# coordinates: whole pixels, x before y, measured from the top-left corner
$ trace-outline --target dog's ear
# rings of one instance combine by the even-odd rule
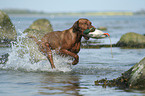
[[[79,31],[79,20],[75,22],[72,28],[73,28],[73,32]]]

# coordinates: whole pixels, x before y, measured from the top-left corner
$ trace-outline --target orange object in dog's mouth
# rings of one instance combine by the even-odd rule
[[[104,33],[105,36],[106,34],[106,36],[110,37],[109,33]]]

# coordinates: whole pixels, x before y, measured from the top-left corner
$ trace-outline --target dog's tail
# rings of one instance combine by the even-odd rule
[[[37,44],[39,45],[40,44],[40,40],[39,42],[38,39],[34,36],[28,36],[28,37],[33,39],[36,43]]]

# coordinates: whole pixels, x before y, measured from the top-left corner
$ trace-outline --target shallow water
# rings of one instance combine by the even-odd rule
[[[109,96],[121,96],[123,95],[128,96],[145,95],[144,90],[119,89],[115,87],[108,87],[104,88],[101,86],[95,86],[94,81],[97,80],[104,79],[102,78],[113,79],[119,77],[123,72],[128,70],[135,64],[141,60],[145,55],[145,49],[123,49],[115,47],[112,49],[114,58],[112,58],[111,53],[111,48],[89,49],[81,49],[79,54],[80,58],[79,64],[75,66],[71,66],[66,62],[73,62],[67,58],[56,56],[54,57],[57,69],[52,70],[48,61],[42,61],[37,63],[31,64],[29,60],[29,56],[28,54],[23,58],[19,58],[16,52],[16,48],[14,47],[12,48],[0,48],[0,56],[6,53],[10,54],[8,62],[5,64],[0,64],[0,96],[42,96],[46,95],[55,96],[89,96],[87,95],[94,96],[98,95]],[[121,17],[123,16],[117,17],[87,17],[92,21],[94,26],[105,26],[108,28],[108,32],[111,36],[111,42],[116,43],[119,39],[121,35],[127,32],[133,31],[138,33],[145,34],[144,28],[145,22],[141,22],[145,17],[131,17],[127,16]],[[76,20],[81,17],[47,17],[43,16],[43,18],[46,18],[50,20],[53,26],[54,30],[62,30],[70,28],[74,22]],[[24,29],[28,28],[31,23],[35,20],[42,17],[40,16],[31,17],[19,16],[11,16],[12,21],[16,27],[18,34],[21,35]],[[100,40],[103,43],[111,44],[108,38]]]
[[[124,94],[125,96],[140,95],[145,95],[140,89],[140,91],[136,90],[127,90],[119,89],[114,87],[110,88],[111,87],[104,88],[101,86],[95,86],[94,83],[95,80],[99,80],[105,78],[112,79],[116,78],[121,75],[121,73],[127,70],[131,67],[136,63],[140,61],[144,55],[145,51],[145,49],[127,49],[113,48],[114,59],[113,57],[112,59],[110,52],[110,48],[102,48],[100,49],[82,49],[80,53],[79,52],[80,60],[80,61],[78,65],[74,66],[70,69],[67,70],[65,69],[61,71],[57,70],[50,71],[48,70],[43,70],[42,66],[36,66],[36,64],[29,65],[22,62],[23,66],[22,64],[21,68],[14,69],[17,67],[10,65],[12,66],[7,65],[7,66],[12,68],[9,68],[1,67],[0,74],[1,79],[0,80],[0,92],[1,96],[11,96],[11,94],[14,96],[32,96],[51,95],[58,96],[58,95],[62,96],[64,95],[77,96],[82,95],[86,96],[91,95],[91,96],[98,95],[102,95],[113,96],[120,95]],[[13,62],[15,63],[14,65],[18,64],[17,62]],[[17,66],[20,67],[19,65]]]

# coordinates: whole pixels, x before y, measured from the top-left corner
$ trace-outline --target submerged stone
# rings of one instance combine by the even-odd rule
[[[0,9],[0,43],[10,43],[12,41],[16,41],[17,37],[17,34],[15,28],[12,23],[8,15],[2,11]]]
[[[145,36],[143,35],[132,32],[128,32],[130,33],[127,33],[123,35],[122,35],[121,39],[117,42],[116,46],[118,47],[122,47],[133,48],[145,48]]]

